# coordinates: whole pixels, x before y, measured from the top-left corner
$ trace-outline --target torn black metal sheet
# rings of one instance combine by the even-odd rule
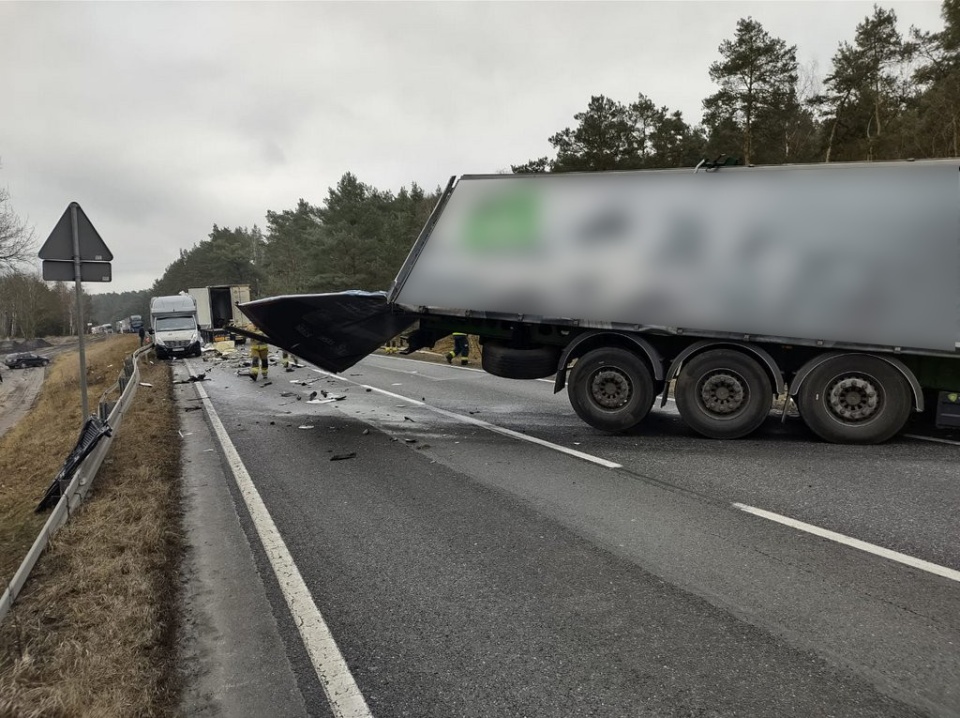
[[[241,310],[269,339],[271,343],[328,371],[340,372],[352,366],[413,324],[419,317],[387,303],[385,292],[346,291],[338,293],[279,296],[252,301],[238,305]]]

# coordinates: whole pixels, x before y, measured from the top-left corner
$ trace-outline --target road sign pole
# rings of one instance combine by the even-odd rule
[[[70,208],[75,276],[76,299],[79,348],[80,380],[82,409],[82,425],[89,415],[87,390],[84,325],[81,274],[81,263],[77,207],[77,203],[72,203]]]

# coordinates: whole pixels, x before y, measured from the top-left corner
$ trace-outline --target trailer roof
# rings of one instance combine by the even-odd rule
[[[960,170],[960,158],[916,159],[889,161],[865,162],[800,163],[796,164],[766,165],[736,165],[697,169],[696,167],[619,170],[587,171],[551,173],[491,174],[463,174],[452,178],[456,180],[489,179],[508,178],[513,179],[575,177],[602,175],[631,175],[657,173],[673,174],[682,173],[692,173],[697,171],[712,172],[737,172],[763,170],[833,170],[874,168],[881,169],[926,166],[943,166],[956,165]]]

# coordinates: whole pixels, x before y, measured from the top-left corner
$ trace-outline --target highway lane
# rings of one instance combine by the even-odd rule
[[[796,417],[785,424],[774,414],[755,436],[736,442],[707,440],[685,427],[672,402],[654,412],[631,436],[611,436],[588,427],[574,414],[564,392],[554,395],[552,381],[506,381],[476,370],[385,356],[371,356],[343,377],[388,388],[449,410],[474,412],[473,416],[609,459],[645,476],[729,503],[738,502],[755,506],[960,570],[960,470],[960,446],[929,443],[901,437],[878,447],[835,446],[818,440]]]
[[[342,378],[439,407],[453,415],[301,369],[292,376],[310,385],[289,384],[290,375],[275,372],[268,387],[213,369],[207,391],[375,715],[867,715],[956,714],[960,699],[955,677],[960,674],[960,593],[955,582],[793,531],[732,509],[729,501],[750,498],[764,470],[783,476],[782,458],[795,445],[814,446],[792,427],[771,426],[762,441],[711,443],[703,450],[668,412],[660,436],[603,437],[583,425],[544,382],[510,382],[455,368],[373,356]],[[469,421],[478,418],[623,464],[614,470],[490,431]],[[834,495],[850,502],[837,512],[811,511],[810,521],[856,513],[861,503],[884,503],[850,488]],[[903,540],[899,525],[880,527],[900,550],[914,541],[936,556],[935,527]],[[321,389],[347,396],[343,401],[307,405],[308,392]],[[317,694],[301,652],[296,665],[307,696]],[[951,454],[923,454],[936,475]],[[867,525],[902,516],[880,510]],[[330,454],[356,452],[356,458],[331,463]],[[824,473],[837,454],[810,465]],[[721,471],[707,467],[718,454],[728,465]],[[785,480],[768,497],[790,496]],[[789,514],[805,504],[796,501],[776,507]],[[286,620],[289,643],[299,641]],[[282,602],[274,595],[274,611],[284,613]]]

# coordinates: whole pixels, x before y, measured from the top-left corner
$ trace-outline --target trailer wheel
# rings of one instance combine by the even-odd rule
[[[604,348],[591,351],[579,358],[571,371],[568,392],[570,403],[580,418],[592,427],[608,432],[621,432],[629,430],[641,422],[649,412],[655,397],[654,383],[646,363],[636,355],[624,349],[616,348]]]
[[[824,440],[835,443],[877,444],[888,440],[901,430],[909,417],[912,405],[909,387],[904,377],[894,368],[879,358],[862,355],[833,357],[814,369],[803,382],[796,399],[801,416],[809,428]]]
[[[770,378],[757,361],[742,353],[727,349],[715,349],[697,355],[685,363],[678,377],[674,392],[678,409],[686,424],[702,435],[714,439],[734,439],[743,437],[758,429],[770,412],[773,396]]]
[[[548,377],[556,373],[561,351],[558,347],[545,346],[530,348],[518,348],[510,347],[498,342],[485,342],[482,349],[481,364],[484,371],[499,377],[514,379],[534,379]]]

